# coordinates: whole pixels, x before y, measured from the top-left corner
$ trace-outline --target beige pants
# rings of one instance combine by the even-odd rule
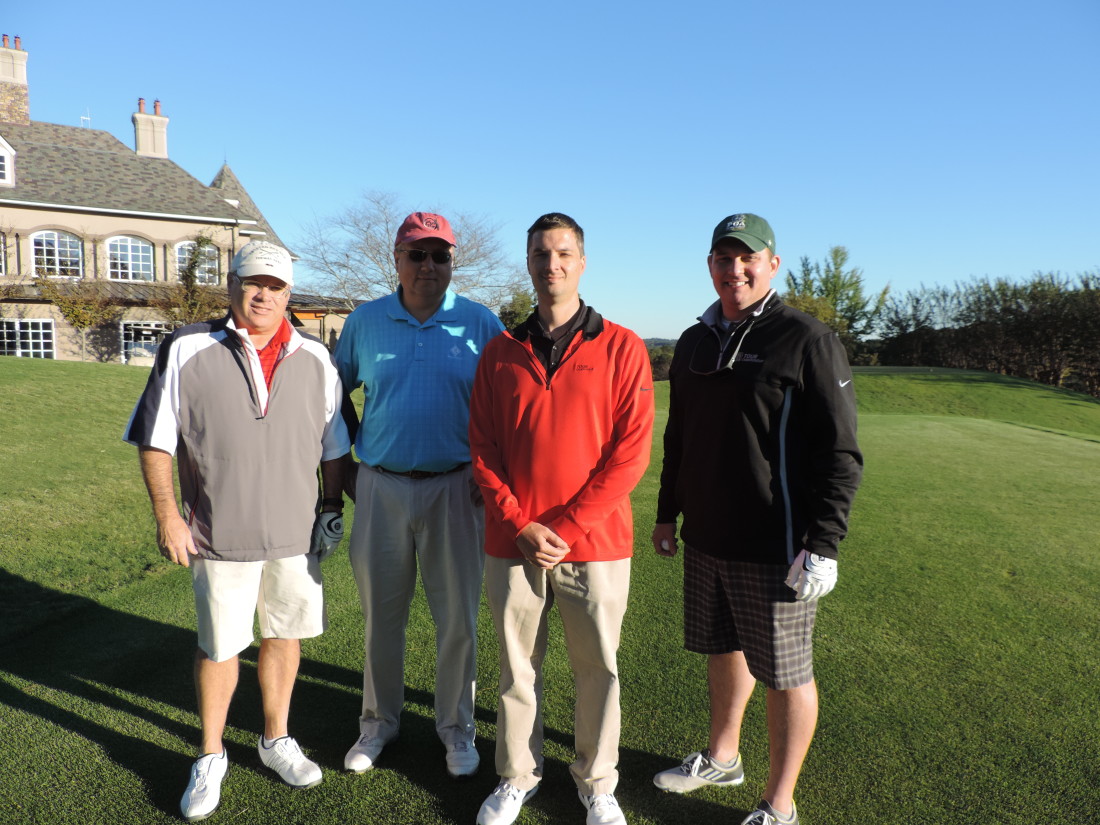
[[[474,704],[476,673],[476,626],[482,586],[484,512],[479,492],[475,488],[470,467],[443,476],[418,480],[377,472],[361,463],[358,472],[355,518],[349,544],[349,556],[358,587],[365,623],[364,687],[360,731],[390,741],[398,735],[404,698],[404,665],[407,625],[419,567],[428,606],[436,627],[436,664],[435,711],[437,732],[443,744],[474,740]]]
[[[603,562],[563,563],[548,572],[522,560],[486,557],[485,583],[500,647],[500,703],[498,709],[496,765],[499,776],[523,791],[535,787],[543,776],[542,664],[547,650],[547,616],[556,602],[562,622],[568,654],[576,685],[575,746],[577,757],[569,768],[580,791],[586,795],[612,793],[616,789],[620,726],[619,685],[616,656],[629,592],[630,559]]]

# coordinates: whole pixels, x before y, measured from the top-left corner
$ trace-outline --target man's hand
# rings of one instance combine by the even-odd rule
[[[326,559],[339,544],[343,537],[344,529],[342,512],[321,512],[316,517],[312,532],[309,553],[318,555],[320,560]]]
[[[549,528],[536,522],[532,522],[522,530],[516,540],[516,544],[525,559],[536,566],[549,571],[560,562],[568,553],[570,549],[567,543]]]
[[[190,567],[189,557],[198,555],[191,531],[184,519],[177,513],[167,515],[157,526],[157,542],[161,555],[170,561],[185,567]]]
[[[786,579],[786,583],[796,594],[795,599],[801,601],[814,601],[832,591],[836,584],[838,575],[837,562],[820,555],[810,553],[804,548],[796,558]]]
[[[658,555],[669,557],[673,557],[677,554],[676,523],[657,523],[652,534],[652,539],[653,545]]]

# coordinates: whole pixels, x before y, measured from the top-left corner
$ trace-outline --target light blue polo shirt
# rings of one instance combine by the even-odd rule
[[[395,472],[420,471],[441,472],[471,460],[468,439],[469,402],[477,363],[486,343],[504,329],[498,318],[487,308],[448,290],[438,311],[421,325],[401,304],[398,292],[362,305],[351,313],[340,336],[334,356],[346,392],[362,386],[364,395],[363,418],[354,444],[359,461]]]

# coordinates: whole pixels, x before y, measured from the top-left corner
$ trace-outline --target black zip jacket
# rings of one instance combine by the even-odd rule
[[[682,512],[681,539],[692,548],[716,557],[760,563],[790,564],[802,548],[835,559],[838,542],[845,536],[851,505],[861,478],[863,459],[856,440],[856,402],[845,351],[836,334],[820,321],[787,306],[773,293],[756,316],[751,315],[725,340],[712,325],[722,313],[718,303],[679,338],[670,369],[670,411],[664,438],[664,459],[658,503],[657,523],[673,523]]]

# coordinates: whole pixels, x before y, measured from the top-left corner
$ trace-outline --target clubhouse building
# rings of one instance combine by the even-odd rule
[[[3,35],[0,47],[0,355],[149,364],[159,340],[178,323],[169,310],[184,268],[189,266],[198,287],[224,297],[227,266],[238,248],[252,239],[263,239],[285,246],[228,165],[223,166],[206,186],[168,158],[168,120],[155,100],[150,112],[141,98],[133,115],[134,149],[103,130],[31,121],[26,58],[20,38]],[[331,345],[351,308],[334,298],[293,293],[289,308],[291,323]],[[91,296],[106,308],[106,318],[80,332],[58,307],[58,297]]]

